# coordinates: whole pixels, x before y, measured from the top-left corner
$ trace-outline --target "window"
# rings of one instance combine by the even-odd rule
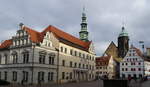
[[[12,53],[13,64],[17,63],[18,57],[17,53],[13,54]]]
[[[91,57],[90,55],[90,59],[91,61]]]
[[[15,70],[13,73],[13,79],[11,80],[16,81],[17,81],[17,72]]]
[[[125,64],[128,65],[128,63]]]
[[[45,64],[45,55],[43,54],[39,54],[39,63],[41,64]]]
[[[28,80],[28,72],[24,71],[23,72],[23,81],[27,82]]]
[[[135,53],[133,53],[133,56],[135,56]]]
[[[54,60],[55,56],[49,55],[49,64],[54,65]]]
[[[74,56],[77,56],[77,51],[75,51]]]
[[[122,71],[124,71],[124,68],[122,68]]]
[[[90,71],[92,67],[90,64]]]
[[[52,43],[50,41],[48,44],[48,47],[51,47],[52,45]]]
[[[65,53],[67,53],[67,48],[65,48]]]
[[[7,80],[7,72],[5,70],[4,75],[4,80],[8,81]]]
[[[70,79],[72,79],[72,72],[70,72]]]
[[[122,67],[124,64],[125,63],[122,63]]]
[[[131,56],[131,54],[128,55]]]
[[[44,72],[38,72],[38,80],[39,82],[44,81]]]
[[[94,55],[92,58],[93,62],[94,60]]]
[[[83,58],[85,58],[85,54],[83,54]]]
[[[65,66],[65,60],[62,60],[62,66]]]
[[[99,67],[96,67],[96,69],[99,69]]]
[[[65,72],[62,72],[62,79],[65,79]]]
[[[70,55],[73,55],[73,51],[74,50],[70,49]]]
[[[79,51],[79,57],[81,57],[81,53]]]
[[[72,67],[72,61],[70,61],[70,67]]]
[[[81,64],[79,62],[79,68],[81,68]]]
[[[63,47],[61,47],[61,52],[63,52]]]
[[[141,71],[141,68],[137,69],[140,71]]]
[[[77,67],[77,63],[74,63],[74,67],[76,68]]]
[[[54,72],[49,72],[48,75],[48,81],[53,81]]]
[[[85,66],[83,63],[83,68],[84,70]]]
[[[88,53],[86,57],[88,59],[89,58]]]
[[[28,63],[29,61],[29,52],[23,52],[23,63]]]
[[[86,69],[88,69],[88,65],[86,65]]]
[[[127,67],[125,70],[128,71]]]
[[[140,65],[141,65],[140,61],[139,64]]]

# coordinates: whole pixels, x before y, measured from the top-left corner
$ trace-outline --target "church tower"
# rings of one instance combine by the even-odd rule
[[[87,19],[85,12],[85,8],[83,8],[82,17],[81,30],[79,33],[80,39],[84,41],[89,41],[88,38],[87,24],[86,18]]]
[[[128,52],[129,46],[129,37],[127,32],[126,31],[124,26],[123,25],[121,33],[119,34],[118,41],[118,56],[122,58],[124,58],[125,57],[127,52]]]

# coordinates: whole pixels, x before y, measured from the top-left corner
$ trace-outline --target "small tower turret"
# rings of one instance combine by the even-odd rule
[[[88,38],[87,24],[87,20],[85,19],[87,19],[85,11],[85,8],[83,8],[82,17],[81,30],[79,33],[80,39],[84,41],[89,41]]]

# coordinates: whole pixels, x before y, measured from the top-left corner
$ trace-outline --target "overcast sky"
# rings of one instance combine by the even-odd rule
[[[26,26],[30,27],[39,31],[41,31],[49,25],[52,25],[59,28],[64,31],[69,33],[77,37],[79,37],[78,33],[80,30],[81,16],[83,8],[85,5],[86,12],[88,19],[88,28],[90,40],[92,40],[95,46],[95,48],[97,55],[101,55],[110,43],[112,41],[114,41],[117,45],[117,38],[120,32],[121,32],[121,28],[123,23],[124,22],[126,30],[128,31],[130,38],[130,44],[135,44],[133,45],[139,46],[138,41],[142,40],[144,41],[146,46],[150,48],[150,37],[149,39],[150,33],[150,0],[0,0],[0,29],[1,33],[0,36],[0,40],[4,40],[10,38],[14,35],[18,29],[18,26],[20,22],[24,23]]]

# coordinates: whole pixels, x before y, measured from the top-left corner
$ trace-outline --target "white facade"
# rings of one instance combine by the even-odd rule
[[[140,50],[132,46],[131,47],[122,61],[121,63],[120,61],[120,76],[121,78],[125,78],[132,77],[139,78],[143,77],[144,73],[144,61],[142,57],[141,58],[141,54]]]
[[[90,46],[88,51],[83,50],[78,47],[66,44],[65,43],[60,41],[53,32],[46,32],[44,37],[42,41],[39,43],[33,41],[31,36],[32,34],[23,29],[22,30],[23,26],[20,30],[17,31],[16,35],[12,37],[12,42],[13,42],[8,48],[4,48],[0,49],[0,79],[8,81],[14,83],[33,84],[42,83],[40,84],[49,83],[63,82],[76,81],[82,81],[89,80],[87,81],[94,80],[95,78],[95,52],[92,50],[94,49],[92,43]]]
[[[112,56],[104,56],[103,58],[103,56],[99,58],[96,58],[96,75],[97,77],[101,77],[106,76],[110,79],[114,78],[116,75],[116,60],[115,62]]]
[[[150,60],[145,60],[144,63],[144,67],[145,69],[144,72],[145,70],[144,75],[146,76],[150,76]]]

